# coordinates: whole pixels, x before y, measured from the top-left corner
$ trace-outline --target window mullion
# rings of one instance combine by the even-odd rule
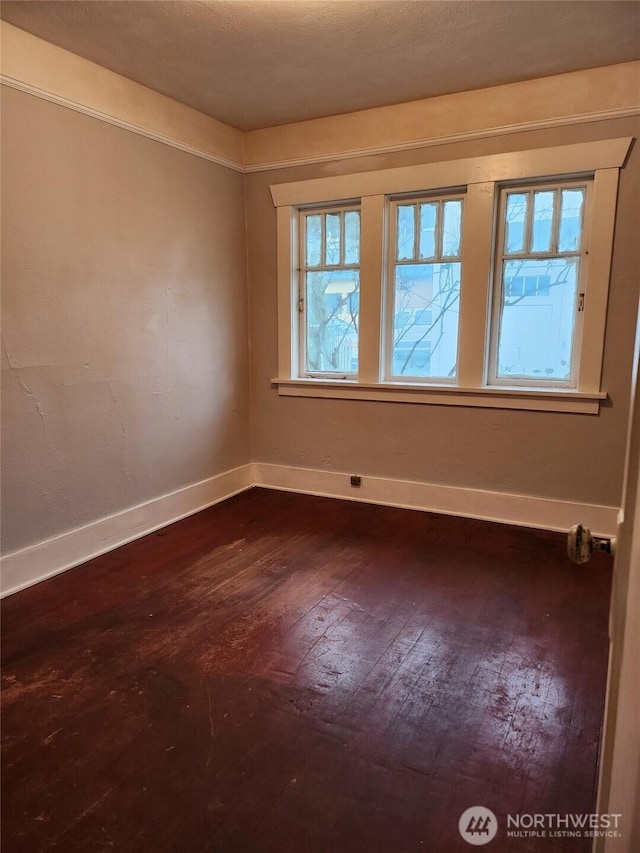
[[[526,194],[527,199],[525,219],[524,236],[524,250],[527,256],[531,253],[533,242],[533,205],[534,203],[533,192],[529,191]]]
[[[384,195],[362,197],[361,204],[360,272],[359,381],[373,383],[381,381],[382,340],[382,296],[381,289],[385,280],[384,269],[384,239],[385,199]]]
[[[458,359],[458,384],[463,387],[481,387],[485,380],[485,357],[489,310],[492,255],[494,207],[494,182],[484,182],[468,185],[463,211],[461,277]]]
[[[550,254],[558,253],[558,246],[561,212],[561,208],[562,192],[559,188],[554,191],[553,217],[552,222],[552,233]]]
[[[443,228],[444,208],[443,203],[441,200],[437,203],[436,212],[436,217],[434,239],[435,250],[434,261],[441,261],[443,250]]]
[[[326,213],[323,212],[321,215],[321,225],[320,248],[320,266],[322,267],[326,266],[327,257],[326,254],[327,251],[326,246]]]

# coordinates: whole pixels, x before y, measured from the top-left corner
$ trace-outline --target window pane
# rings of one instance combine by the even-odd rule
[[[325,214],[325,265],[335,265],[340,263],[340,245],[341,217],[339,213],[337,214]]]
[[[553,225],[554,201],[556,193],[553,191],[540,191],[534,193],[533,221],[532,252],[549,252],[551,248]]]
[[[356,269],[310,272],[306,276],[306,372],[333,372],[341,374],[356,372],[358,368],[358,349],[359,273]]]
[[[392,374],[396,376],[435,378],[452,378],[456,376],[461,263],[433,263],[397,266],[395,271],[394,312],[394,336],[392,358]]]
[[[306,262],[307,266],[316,266],[320,265],[321,259],[321,215],[310,215],[306,217]]]
[[[435,235],[437,211],[438,206],[437,203],[420,204],[420,243],[419,256],[422,260],[436,257]]]
[[[402,260],[413,259],[415,256],[415,205],[400,205],[397,209],[397,215],[396,260]]]
[[[509,193],[507,197],[505,231],[505,254],[521,253],[525,251],[525,233],[526,217],[529,194]]]
[[[503,296],[498,348],[497,375],[501,378],[527,378],[541,380],[567,380],[571,377],[573,337],[576,309],[576,297],[578,274],[578,258],[557,258],[546,260],[533,260],[503,261]]]
[[[349,211],[345,213],[345,256],[344,260],[345,264],[355,264],[359,263],[360,255],[360,213],[357,211]]]
[[[581,242],[582,220],[582,209],[584,198],[584,190],[580,189],[562,190],[562,199],[558,246],[558,251],[562,252],[579,251]]]
[[[462,202],[458,200],[444,202],[443,232],[442,253],[442,257],[458,257],[460,253],[461,218]]]

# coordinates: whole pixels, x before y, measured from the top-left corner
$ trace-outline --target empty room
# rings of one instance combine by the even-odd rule
[[[636,853],[640,848],[640,207],[640,2],[621,0],[4,0],[1,10],[2,444],[2,848],[9,853],[108,851],[187,853],[454,853],[479,846],[498,853]]]

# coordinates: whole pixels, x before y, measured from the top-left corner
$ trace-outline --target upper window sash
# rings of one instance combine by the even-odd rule
[[[333,269],[355,269],[359,267],[360,259],[360,213],[357,205],[300,210],[301,240],[301,269],[306,270]]]
[[[567,180],[552,184],[502,188],[500,204],[500,231],[498,249],[505,258],[558,256],[580,252],[583,232],[586,183]]]

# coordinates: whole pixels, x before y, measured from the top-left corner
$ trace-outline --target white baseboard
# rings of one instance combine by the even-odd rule
[[[505,493],[455,487],[412,481],[397,480],[363,475],[361,487],[357,488],[350,486],[350,474],[259,463],[253,463],[255,485],[269,488],[413,509],[498,522],[526,527],[565,532],[575,523],[580,523],[589,528],[594,535],[616,536],[618,507],[594,505]]]
[[[2,597],[10,594],[71,568],[239,493],[253,485],[252,464],[247,464],[183,488],[15,552],[4,555],[0,561],[2,572]]]
[[[363,475],[361,487],[355,488],[350,485],[349,474],[260,463],[250,463],[12,553],[1,557],[3,597],[46,579],[226,499],[255,485],[267,488],[412,509],[564,532],[574,523],[582,523],[598,536],[616,536],[618,507],[592,505],[505,493],[461,488]]]

